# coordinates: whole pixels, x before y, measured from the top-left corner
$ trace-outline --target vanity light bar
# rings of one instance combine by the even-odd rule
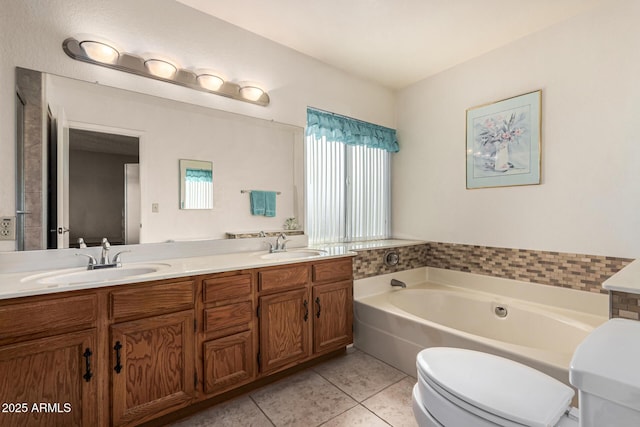
[[[107,45],[89,40],[81,41],[71,37],[65,40],[62,45],[64,52],[73,59],[125,72],[190,88],[196,90],[210,93],[261,106],[268,106],[270,101],[269,95],[261,89],[254,86],[247,86],[243,87],[235,83],[225,81],[218,77],[210,74],[204,74],[198,75],[191,71],[179,68],[163,60],[152,58],[146,60],[135,55],[124,52],[119,52]],[[107,59],[102,60],[92,52],[83,48],[90,46],[104,48],[100,44],[106,46],[114,52]],[[169,66],[176,68],[173,73]]]

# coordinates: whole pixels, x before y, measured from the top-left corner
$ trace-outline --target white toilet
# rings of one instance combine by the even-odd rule
[[[614,427],[640,426],[640,322],[622,319],[611,319],[593,331],[576,349],[570,367],[570,383],[579,390],[579,410],[569,406],[574,394],[573,389],[542,373],[519,363],[500,357],[471,350],[443,347],[436,347],[423,350],[417,356],[418,381],[413,390],[413,411],[420,427],[435,426],[453,427],[502,426]]]

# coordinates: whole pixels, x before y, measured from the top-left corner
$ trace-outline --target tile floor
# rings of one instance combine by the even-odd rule
[[[363,352],[350,347],[346,354],[285,378],[232,400],[203,411],[170,426],[173,427],[269,427],[278,426],[313,427],[317,426],[330,427],[362,426],[373,427],[383,426],[404,427],[417,427],[411,408],[411,394],[415,379]]]

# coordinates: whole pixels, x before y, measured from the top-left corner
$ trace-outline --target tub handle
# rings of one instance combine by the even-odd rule
[[[305,310],[304,317],[304,321],[307,322],[309,316],[309,312],[308,301],[305,299],[303,302],[303,303]]]
[[[320,298],[318,297],[316,297],[315,302],[317,306],[317,310],[316,315],[317,318],[320,318],[321,312],[321,305]]]

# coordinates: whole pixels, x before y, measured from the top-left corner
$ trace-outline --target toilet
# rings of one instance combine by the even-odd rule
[[[420,427],[540,426],[575,427],[640,426],[640,322],[623,319],[611,319],[591,332],[576,350],[571,362],[569,379],[571,384],[578,389],[579,409],[570,406],[574,393],[572,388],[530,367],[495,355],[460,348],[436,347],[423,350],[416,357],[418,380],[413,389],[413,413]]]

